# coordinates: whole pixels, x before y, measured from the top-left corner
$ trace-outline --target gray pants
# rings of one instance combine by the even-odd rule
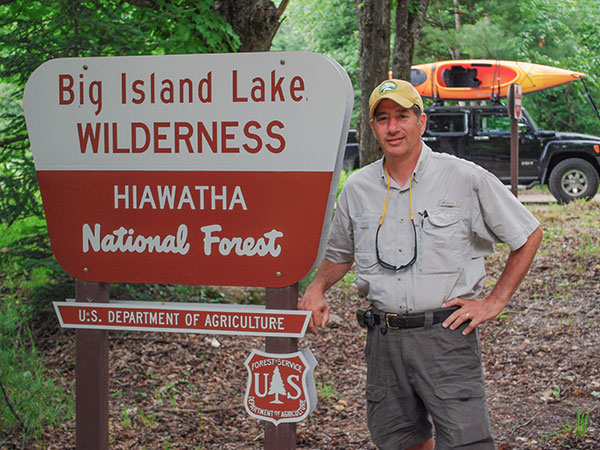
[[[431,417],[435,428],[436,450],[449,449],[471,449],[475,450],[494,449],[485,394],[478,329],[465,336],[461,334],[466,324],[456,330],[444,329],[440,324],[430,325],[430,319],[423,328],[388,330],[384,335],[379,326],[369,329],[366,350],[368,370],[366,394],[368,425],[373,439],[378,448],[387,450],[403,449],[428,440],[432,435]]]

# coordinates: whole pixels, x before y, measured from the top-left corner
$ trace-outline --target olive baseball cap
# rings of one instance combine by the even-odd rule
[[[369,101],[370,113],[370,118],[372,119],[375,110],[380,101],[384,99],[388,99],[392,100],[404,108],[409,109],[415,105],[419,106],[421,112],[424,111],[423,101],[420,95],[414,87],[407,81],[396,79],[391,79],[383,82],[372,91]]]

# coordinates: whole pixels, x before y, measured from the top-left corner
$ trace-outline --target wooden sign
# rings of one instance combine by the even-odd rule
[[[350,79],[339,65],[325,56],[303,52],[293,53],[263,53],[80,58],[55,59],[43,64],[31,75],[24,93],[24,109],[53,251],[62,267],[74,277],[86,281],[287,287],[301,279],[316,265],[331,218],[353,100]]]

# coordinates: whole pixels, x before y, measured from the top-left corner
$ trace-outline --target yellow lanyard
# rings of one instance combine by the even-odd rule
[[[383,224],[387,209],[387,207],[391,182],[390,176],[387,168],[387,164],[388,163],[384,162],[384,166],[387,179],[387,188],[385,201],[381,219],[379,225],[380,226]],[[412,178],[412,174],[409,181],[409,199],[410,215],[411,221],[414,225],[414,219],[412,207],[412,182],[413,176]]]

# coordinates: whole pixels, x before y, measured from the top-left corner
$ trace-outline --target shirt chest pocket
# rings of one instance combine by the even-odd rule
[[[380,214],[363,213],[351,217],[353,229],[355,257],[355,261],[357,265],[363,268],[371,267],[377,263],[375,245],[375,240],[377,229],[381,218]]]
[[[461,208],[439,208],[428,213],[418,230],[419,234],[419,252],[417,260],[417,268],[421,274],[432,274],[455,273],[459,272],[462,266],[462,254],[468,250],[467,233],[464,223]]]

